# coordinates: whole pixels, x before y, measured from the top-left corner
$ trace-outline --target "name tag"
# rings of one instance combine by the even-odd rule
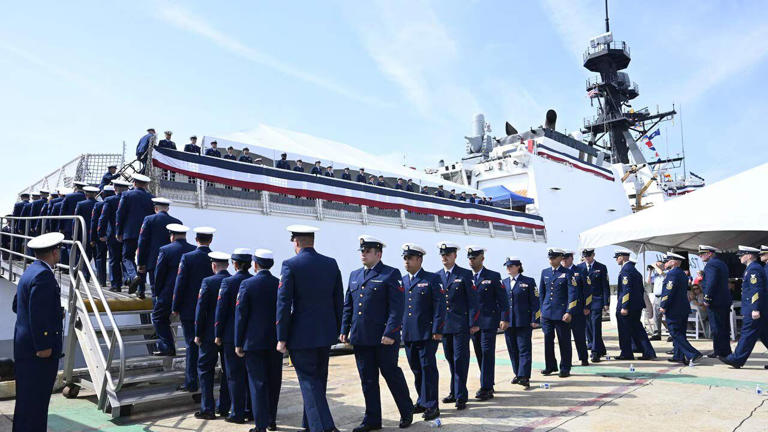
[[[384,281],[382,280],[372,280],[372,282],[381,283]]]
[[[525,283],[521,283],[520,286],[522,288],[527,288],[529,285]]]
[[[417,283],[417,287],[424,287],[428,286],[428,283],[427,282],[423,282],[418,284]]]
[[[491,284],[492,281],[490,280],[485,280],[481,282],[482,285]]]
[[[558,275],[558,279],[563,278],[567,277],[566,276],[564,273],[562,274],[559,276]]]
[[[461,282],[462,282],[462,279],[458,278],[459,279],[455,279],[454,282],[458,282],[456,283]]]

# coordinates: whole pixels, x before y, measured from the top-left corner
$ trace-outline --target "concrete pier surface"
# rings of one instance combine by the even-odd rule
[[[693,367],[669,363],[665,353],[672,345],[664,340],[653,342],[659,358],[653,361],[606,361],[587,367],[574,366],[571,377],[563,379],[554,376],[544,377],[538,372],[543,366],[543,337],[541,331],[534,331],[534,366],[530,391],[510,383],[513,375],[503,336],[498,335],[497,344],[495,398],[482,403],[471,398],[479,387],[479,371],[472,354],[469,383],[470,399],[467,410],[457,412],[451,404],[441,404],[442,429],[448,431],[661,431],[668,430],[691,431],[768,431],[768,397],[757,395],[756,386],[768,389],[768,371],[762,367],[768,363],[765,347],[759,344],[744,368],[736,370],[706,357]],[[56,393],[52,398],[49,413],[49,431],[110,431],[131,432],[210,431],[245,432],[254,426],[229,424],[222,420],[202,421],[195,419],[193,413],[200,407],[191,400],[160,407],[137,407],[130,417],[114,419],[96,409],[94,396],[83,391],[77,399],[69,400]],[[328,397],[337,428],[349,431],[360,423],[364,408],[361,387],[353,355],[331,357],[328,390]],[[301,430],[302,401],[294,370],[285,365],[278,417],[278,430],[289,431]],[[383,379],[381,385],[385,429],[397,429],[399,414]],[[0,401],[0,431],[10,431],[15,400]],[[610,355],[618,355],[618,345],[614,323],[604,322],[605,340]],[[449,383],[448,367],[439,348],[440,397],[447,395]],[[412,398],[416,398],[411,373],[402,350],[399,366],[405,371]],[[432,430],[431,426],[417,415],[410,431]],[[706,354],[711,351],[711,340],[692,340],[693,345]],[[550,383],[550,389],[539,388],[544,383]]]

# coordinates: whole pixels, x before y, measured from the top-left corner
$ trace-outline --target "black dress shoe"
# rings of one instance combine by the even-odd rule
[[[462,410],[466,409],[467,401],[456,401],[455,406],[457,410]]]
[[[377,426],[367,425],[369,424],[362,423],[357,427],[353,429],[353,432],[366,432],[375,430],[379,430],[381,429],[381,425]]]
[[[674,350],[668,350],[670,351],[666,351],[665,354],[670,355],[674,355]]]
[[[270,423],[267,429],[271,431],[273,431],[277,430],[277,426],[275,422],[271,422],[273,423]]]
[[[216,411],[216,415],[218,415],[220,417],[227,417],[229,416],[229,412],[220,411]]]
[[[556,369],[543,369],[545,370],[541,370],[541,374],[547,376],[558,370]]]
[[[186,387],[186,386],[182,384],[183,385],[178,385],[176,388],[177,391],[184,391],[193,393],[198,391],[196,389],[191,390]]]
[[[256,428],[253,428],[249,429],[249,432],[263,432],[267,430],[268,429],[260,429]]]
[[[708,358],[716,358],[719,356],[714,352],[710,353],[706,355]]]
[[[229,423],[240,424],[245,424],[245,420],[244,419],[240,419],[233,417],[227,417],[226,416],[225,421]]]
[[[585,359],[581,361],[581,366],[589,366],[589,361]]]
[[[670,336],[669,336],[666,341],[668,342],[672,342],[673,340],[674,339]]]
[[[137,296],[137,298],[141,299],[145,299],[146,298],[145,293],[138,293]]]
[[[526,389],[530,388],[530,383],[528,378],[521,378],[518,383],[518,384],[522,386]]]
[[[415,414],[424,413],[426,410],[426,408],[418,404],[414,404],[413,409],[413,413]]]
[[[654,356],[648,356],[644,355],[640,357],[636,360],[642,360],[646,361],[650,360],[654,360],[658,357]]]
[[[401,417],[398,427],[401,429],[407,428],[411,425],[413,421],[413,417],[412,414],[404,417]]]
[[[634,360],[634,357],[618,356],[613,358],[616,360]]]
[[[679,359],[670,358],[666,360],[669,362],[674,363],[686,364],[685,360]]]
[[[560,371],[558,375],[561,378],[566,378],[570,376],[570,372],[568,371]]]
[[[194,413],[194,417],[198,419],[207,420],[212,420],[216,419],[215,413],[211,412],[201,412],[199,411]]]
[[[698,353],[691,359],[690,360],[691,363],[694,363],[701,359],[704,356],[700,353]]]
[[[442,399],[442,402],[447,404],[456,402],[456,398],[455,397],[453,394],[449,394],[448,396]]]
[[[654,334],[648,339],[651,341],[660,341],[661,339],[661,335],[659,334]]]
[[[511,382],[513,384],[518,384],[520,380],[520,378],[516,376],[516,377],[513,378]]]
[[[427,421],[432,420],[439,417],[440,416],[440,412],[439,408],[435,407],[436,408],[428,409],[426,410],[423,415],[424,420]]]
[[[768,369],[768,365],[764,365],[764,369]]]
[[[599,363],[601,360],[599,356],[592,356],[591,359],[592,363]]]
[[[171,357],[176,355],[175,351],[167,352],[158,351],[154,351],[151,355],[160,357],[167,356]]]

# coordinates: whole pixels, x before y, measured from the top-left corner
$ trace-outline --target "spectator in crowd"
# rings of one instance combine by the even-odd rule
[[[300,172],[305,172],[305,170],[303,166],[303,162],[301,159],[297,159],[296,164],[293,169],[293,171]]]
[[[230,145],[227,149],[227,153],[223,156],[224,159],[231,160],[236,160],[237,158],[234,153],[234,148],[231,146]]]
[[[698,310],[701,316],[703,321],[707,321],[708,317],[708,311],[706,306],[704,302],[704,296],[700,284],[693,284],[689,293],[689,298],[690,304],[692,309]]]
[[[321,161],[316,161],[310,172],[310,174],[317,175],[322,175],[322,172]]]
[[[351,181],[352,180],[350,170],[348,167],[345,167],[341,178],[345,180]]]
[[[403,190],[405,185],[404,186],[404,182],[402,178],[398,178],[395,187],[395,189],[399,190]]]
[[[653,317],[653,333],[650,338],[650,340],[661,340],[661,327],[663,322],[662,315],[659,310],[662,296],[663,284],[665,276],[663,268],[663,263],[660,261],[656,261],[653,265],[649,265],[647,268],[648,273],[646,281],[652,287],[653,297],[652,305]]]
[[[146,135],[142,136],[137,144],[136,153],[137,160],[141,163],[140,173],[144,173],[146,166],[147,156],[150,145],[154,145],[155,139],[155,132],[154,128],[149,128]]]
[[[704,275],[704,271],[703,270],[699,270],[698,269],[697,274],[693,281],[693,284],[697,284],[700,285],[703,279]]]
[[[408,180],[405,186],[405,190],[410,192],[414,192],[417,191],[417,186],[413,183],[412,179],[408,179]]]
[[[467,197],[465,192],[463,191],[462,191],[458,198],[458,200],[463,201],[467,201]]]
[[[193,135],[188,139],[190,139],[190,143],[186,144],[184,148],[184,152],[192,153],[197,154],[201,154],[201,147],[196,144],[197,138],[197,137]]]
[[[172,131],[164,131],[165,139],[159,141],[157,146],[160,148],[167,148],[176,150],[177,148],[175,143],[171,139],[172,135]]]
[[[382,187],[387,187],[387,186],[384,180],[384,176],[383,175],[379,175],[376,185]]]
[[[439,185],[437,191],[435,192],[435,196],[443,198],[444,196],[445,198],[445,193],[444,189],[442,185]]]
[[[362,183],[366,183],[367,181],[365,174],[365,170],[364,168],[360,168],[358,173],[356,177],[356,182]]]
[[[290,170],[290,164],[287,160],[287,156],[286,152],[281,154],[281,159],[277,161],[275,167],[281,169]]]
[[[323,175],[327,177],[335,178],[333,177],[335,177],[332,165],[328,165],[326,168],[326,170]]]
[[[246,146],[242,152],[242,153],[238,159],[238,161],[248,163],[253,163],[253,159],[250,155],[249,150]]]
[[[207,149],[205,153],[206,156],[216,157],[220,158],[221,157],[221,153],[218,149],[217,141],[213,140],[210,144],[210,148]]]

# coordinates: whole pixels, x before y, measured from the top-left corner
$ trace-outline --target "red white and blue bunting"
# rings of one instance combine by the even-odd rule
[[[378,208],[404,210],[415,213],[432,214],[447,217],[478,220],[535,229],[544,229],[545,225],[541,216],[483,205],[371,185],[334,178],[326,177],[200,155],[162,148],[154,148],[153,153],[153,165],[163,169],[212,182],[230,186],[310,198],[361,205]]]

